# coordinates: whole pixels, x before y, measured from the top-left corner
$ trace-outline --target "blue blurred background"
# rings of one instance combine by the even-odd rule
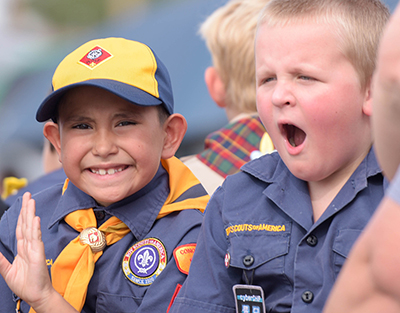
[[[219,128],[227,122],[224,111],[214,104],[208,94],[204,81],[204,71],[211,63],[211,59],[203,41],[197,33],[199,25],[208,15],[228,0],[38,0],[0,0],[0,177],[9,176],[25,177],[31,180],[43,174],[41,152],[43,144],[42,125],[35,120],[36,109],[51,88],[51,78],[55,68],[62,58],[81,44],[91,39],[111,36],[122,37],[141,41],[152,47],[169,70],[173,86],[176,112],[183,114],[188,122],[188,130],[178,154],[179,157],[202,150],[204,137],[210,132]],[[393,12],[398,0],[384,0]]]

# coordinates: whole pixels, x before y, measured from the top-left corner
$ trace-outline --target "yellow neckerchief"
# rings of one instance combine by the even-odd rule
[[[87,292],[87,288],[94,271],[95,263],[104,251],[94,252],[88,244],[82,244],[78,236],[69,243],[59,255],[55,261],[51,269],[52,282],[53,286],[74,308],[80,312],[85,302]],[[169,179],[170,193],[167,198],[156,219],[161,218],[173,212],[189,209],[198,209],[204,213],[209,197],[206,193],[196,198],[189,198],[179,201],[179,197],[185,192],[191,188],[201,184],[191,171],[180,161],[174,157],[167,160],[161,160],[162,165],[167,171],[169,175]],[[107,245],[111,245],[121,239],[130,231],[128,227],[117,218],[113,216],[100,226],[98,230],[102,231],[105,235]],[[72,212],[65,217],[65,221],[72,227],[80,232],[89,227],[96,227],[97,224],[93,209],[84,209]],[[63,189],[63,195],[67,188],[69,180],[66,179]],[[30,313],[36,312],[31,308]]]

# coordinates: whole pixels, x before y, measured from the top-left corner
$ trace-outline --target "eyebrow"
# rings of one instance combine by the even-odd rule
[[[143,114],[141,112],[123,111],[121,112],[119,112],[113,115],[113,118],[137,118],[142,116]]]
[[[64,122],[90,122],[94,122],[94,119],[90,117],[84,115],[74,114],[74,113],[64,119]],[[122,111],[123,112],[118,112],[113,115],[112,117],[113,119],[117,118],[140,118],[144,115],[140,112]]]
[[[80,122],[84,121],[91,120],[93,119],[85,116],[84,116],[76,114],[73,114],[68,116],[63,120],[68,121]]]

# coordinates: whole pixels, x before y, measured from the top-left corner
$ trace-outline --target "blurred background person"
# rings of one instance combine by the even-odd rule
[[[212,57],[212,65],[206,69],[204,77],[210,96],[218,107],[223,109],[230,123],[206,136],[204,144],[204,150],[196,155],[183,158],[184,162],[203,184],[209,194],[213,193],[217,187],[221,185],[226,176],[238,172],[241,166],[251,159],[251,152],[259,150],[261,139],[265,133],[269,142],[269,152],[273,151],[273,146],[258,116],[256,106],[255,68],[254,53],[254,40],[258,17],[262,9],[269,0],[231,0],[211,14],[202,24],[199,31]]]

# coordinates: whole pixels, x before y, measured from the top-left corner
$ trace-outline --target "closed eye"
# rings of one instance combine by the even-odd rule
[[[261,80],[261,85],[271,82],[277,79],[275,78],[277,77],[268,77],[266,78]]]
[[[316,80],[314,78],[307,76],[299,76],[299,79],[308,81],[312,80]]]

